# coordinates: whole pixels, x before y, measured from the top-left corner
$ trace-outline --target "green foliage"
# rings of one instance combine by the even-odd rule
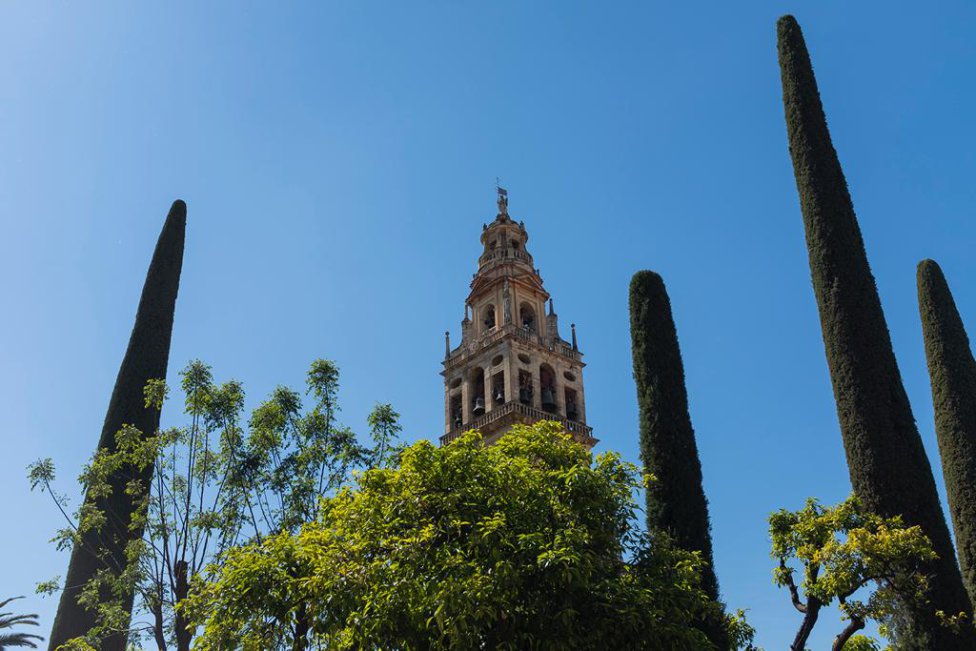
[[[517,426],[493,446],[485,447],[478,432],[470,432],[441,449],[424,440],[404,449],[395,468],[374,468],[359,475],[355,488],[346,488],[322,502],[319,518],[296,533],[285,532],[228,552],[214,578],[193,597],[191,611],[204,629],[196,649],[269,649],[291,647],[434,649],[457,648],[530,649],[708,649],[708,640],[687,622],[716,607],[700,587],[700,556],[673,547],[664,535],[649,541],[635,527],[633,492],[640,480],[637,469],[609,453],[594,459],[555,423]],[[749,627],[737,621],[738,632],[748,637]]]
[[[703,560],[703,586],[711,598],[717,602],[719,598],[718,580],[714,571],[708,505],[702,483],[702,472],[689,411],[682,361],[668,295],[662,278],[652,271],[641,271],[634,275],[630,285],[630,310],[634,377],[637,390],[640,419],[640,449],[645,471],[656,478],[645,491],[648,530],[666,532],[682,548],[700,553]],[[728,648],[723,619],[697,623],[719,648]]]
[[[931,260],[924,260],[918,264],[917,279],[918,299],[933,399],[936,432],[961,572],[971,600],[976,602],[976,502],[973,498],[976,493],[976,365],[965,328],[946,280],[938,264]]]
[[[846,651],[882,651],[882,648],[878,642],[878,641],[870,637],[862,635],[856,635],[851,637],[843,648]]]
[[[747,651],[762,651],[764,649],[754,646],[755,630],[748,622],[746,618],[745,610],[739,609],[733,614],[726,617],[728,648],[733,649]]]
[[[928,598],[937,608],[951,613],[971,610],[954,557],[953,548],[937,494],[935,483],[900,375],[891,344],[890,336],[843,171],[832,143],[811,62],[799,25],[791,15],[778,20],[778,49],[787,131],[805,229],[813,287],[819,310],[826,355],[830,371],[853,489],[868,509],[886,517],[901,515],[908,524],[920,525],[939,557],[925,571],[931,575]],[[917,642],[905,645],[912,648],[976,649],[976,634],[970,631],[953,632],[941,627],[929,610],[908,613]]]
[[[20,632],[7,632],[8,629],[21,626],[39,626],[37,614],[24,614],[20,615],[6,612],[0,612],[0,651],[9,647],[37,648],[36,642],[44,639],[39,635]],[[4,608],[13,601],[24,597],[13,597],[0,602],[0,609]]]
[[[805,616],[793,648],[802,648],[821,608],[836,603],[849,624],[842,634],[844,641],[871,621],[879,622],[882,634],[891,636],[890,619],[906,603],[925,605],[928,581],[924,568],[936,558],[931,545],[919,526],[905,526],[900,517],[885,518],[865,511],[856,498],[852,497],[834,507],[824,507],[816,499],[809,499],[803,509],[796,511],[781,510],[772,514],[769,519],[772,555],[778,562],[773,581],[779,586],[788,588],[795,607]],[[856,641],[852,637],[841,649],[870,649],[874,641],[862,637]],[[794,578],[796,564],[800,566],[802,581],[797,585]],[[800,591],[805,596],[806,604],[801,600]]]
[[[402,428],[399,423],[400,416],[390,404],[378,404],[369,415],[367,419],[373,443],[373,450],[367,455],[366,468],[380,468],[392,466],[396,461],[403,448],[396,443]]]
[[[351,470],[361,459],[363,452],[350,429],[336,426],[339,369],[329,360],[315,360],[307,376],[307,391],[315,400],[311,410],[304,414],[300,394],[280,385],[254,412],[250,420],[250,434],[245,443],[246,472],[245,479],[256,488],[255,527],[268,531],[293,530],[316,517],[319,497],[335,489],[347,479]]]
[[[128,425],[117,432],[114,450],[99,450],[80,478],[89,496],[108,501],[116,489],[110,478],[131,477],[123,489],[139,506],[132,514],[124,565],[100,570],[79,590],[79,602],[95,615],[95,624],[73,643],[99,648],[107,637],[123,631],[136,642],[150,636],[159,650],[173,644],[180,651],[189,649],[195,631],[180,606],[191,595],[204,568],[239,544],[262,540],[268,534],[294,530],[315,518],[321,498],[347,482],[354,467],[365,467],[366,460],[385,460],[397,449],[398,415],[388,404],[377,409],[370,422],[383,449],[360,447],[351,431],[336,424],[339,371],[331,361],[316,360],[308,374],[307,392],[315,402],[305,412],[300,394],[282,386],[255,409],[245,428],[243,387],[236,381],[215,384],[210,366],[192,360],[179,375],[188,424],[147,435]],[[31,487],[49,492],[69,524],[56,538],[60,546],[84,544],[86,533],[101,530],[112,514],[87,500],[71,519],[66,499],[50,489],[56,475],[53,462],[47,458],[29,466]],[[145,385],[144,398],[147,407],[160,409],[169,391],[164,381],[154,380]],[[150,618],[129,631],[129,613],[123,597],[132,590],[139,595],[138,608]],[[45,582],[38,590],[55,590],[55,582]],[[147,469],[153,470],[145,485],[140,481]]]

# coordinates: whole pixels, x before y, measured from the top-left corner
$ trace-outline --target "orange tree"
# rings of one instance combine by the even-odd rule
[[[398,467],[373,469],[361,474],[356,484],[323,501],[318,519],[295,533],[286,532],[230,551],[192,600],[189,608],[203,629],[196,649],[355,648],[439,649],[454,648],[543,649],[709,649],[711,644],[690,622],[715,605],[700,586],[701,562],[698,555],[677,549],[664,539],[649,540],[636,526],[634,491],[642,481],[637,469],[610,452],[594,458],[551,421],[516,427],[493,446],[485,447],[478,432],[470,432],[443,448],[422,440],[402,452]],[[749,627],[733,617],[726,620],[737,639],[749,638]]]

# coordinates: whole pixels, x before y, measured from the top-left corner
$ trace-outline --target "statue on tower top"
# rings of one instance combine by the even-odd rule
[[[507,217],[508,213],[507,209],[508,205],[508,195],[507,190],[498,185],[496,180],[496,188],[498,196],[497,202],[500,215]]]

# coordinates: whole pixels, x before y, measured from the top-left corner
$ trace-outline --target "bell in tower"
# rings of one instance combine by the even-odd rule
[[[456,348],[451,349],[449,335],[442,373],[445,380],[445,432],[440,443],[446,444],[468,429],[478,429],[488,443],[495,441],[516,423],[528,424],[541,420],[556,420],[580,442],[591,448],[597,441],[586,423],[582,374],[584,364],[576,343],[574,324],[572,343],[560,338],[553,302],[526,246],[529,238],[523,223],[514,221],[508,213],[508,192],[498,186],[498,212],[492,222],[483,226],[481,237],[482,251],[466,301],[461,341]]]

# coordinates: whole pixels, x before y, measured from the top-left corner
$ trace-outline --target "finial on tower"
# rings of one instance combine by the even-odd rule
[[[507,209],[508,203],[508,194],[506,189],[501,187],[498,177],[496,177],[496,190],[498,195],[497,202],[500,215],[508,217],[508,213]]]
[[[446,343],[445,358],[450,357],[451,346],[450,345],[450,332],[445,330],[445,345]]]
[[[578,351],[577,337],[576,332],[576,328],[575,323],[571,323],[572,339],[572,348],[574,351]]]
[[[549,314],[549,315],[553,315],[554,313],[553,300],[551,297],[548,302]]]

